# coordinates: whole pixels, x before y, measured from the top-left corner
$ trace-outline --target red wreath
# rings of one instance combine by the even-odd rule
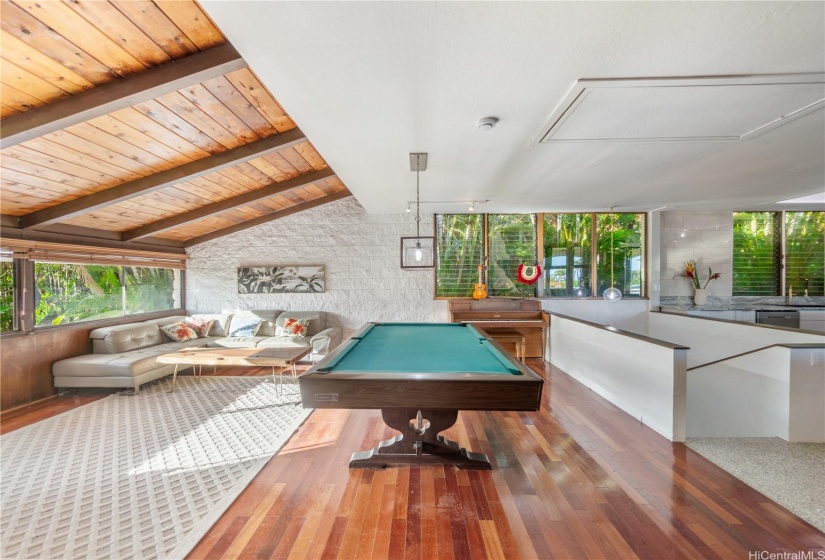
[[[540,265],[529,265],[519,264],[517,271],[517,278],[520,283],[527,284],[534,284],[539,278],[542,271]]]

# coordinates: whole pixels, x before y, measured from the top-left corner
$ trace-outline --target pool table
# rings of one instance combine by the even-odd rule
[[[373,450],[355,452],[349,466],[380,468],[394,464],[451,464],[461,468],[490,469],[490,463],[485,455],[468,451],[439,434],[455,424],[459,410],[539,411],[543,380],[517,360],[483,332],[468,324],[446,323],[368,323],[349,339],[298,379],[303,406],[307,408],[380,409],[385,423],[401,434],[378,444]]]

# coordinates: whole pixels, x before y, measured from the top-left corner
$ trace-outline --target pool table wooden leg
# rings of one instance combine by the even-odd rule
[[[349,467],[383,468],[393,464],[449,464],[461,468],[490,470],[491,466],[486,455],[469,451],[461,447],[456,443],[438,434],[454,425],[458,416],[458,409],[445,409],[421,410],[414,408],[382,408],[382,416],[386,425],[402,433],[382,442],[371,450],[354,453],[350,462]]]

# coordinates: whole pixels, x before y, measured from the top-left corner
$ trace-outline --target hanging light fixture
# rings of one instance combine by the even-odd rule
[[[611,206],[611,226],[610,249],[611,286],[603,292],[603,297],[606,301],[615,302],[622,299],[622,293],[619,289],[615,288],[614,275],[614,243],[615,217],[613,211],[616,206]]]
[[[421,237],[420,232],[420,172],[426,170],[428,153],[410,153],[410,170],[416,172],[416,237],[401,237],[401,269],[428,269],[434,267],[434,252],[435,238],[431,236]]]

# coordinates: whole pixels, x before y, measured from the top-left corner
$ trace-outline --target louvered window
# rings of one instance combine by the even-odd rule
[[[536,295],[536,284],[521,284],[517,279],[517,271],[520,264],[531,265],[537,264],[537,234],[535,214],[489,214],[487,218],[489,263],[488,276],[488,291],[491,296],[527,297]]]
[[[478,280],[478,267],[482,262],[484,247],[484,227],[483,214],[458,214],[454,215],[436,215],[437,240],[436,297],[470,297]]]
[[[733,217],[733,296],[774,296],[780,293],[781,212],[734,212]]]
[[[786,290],[791,287],[795,295],[804,296],[806,291],[809,296],[825,296],[825,212],[787,212],[785,216],[785,280]]]

